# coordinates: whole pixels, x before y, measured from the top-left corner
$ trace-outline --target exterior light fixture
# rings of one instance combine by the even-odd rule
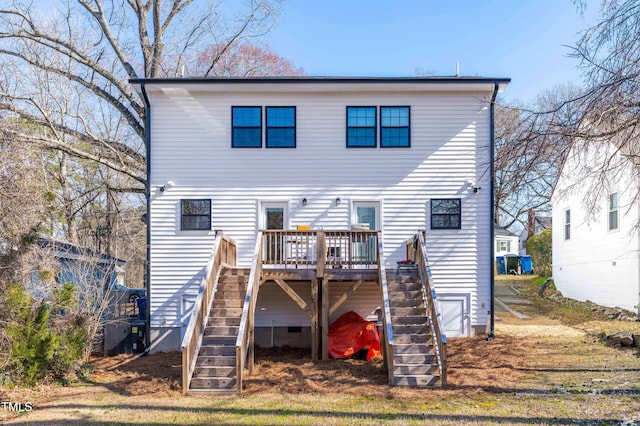
[[[338,205],[342,204],[341,203],[341,198],[339,197],[338,196],[335,200],[335,204]]]
[[[303,198],[302,201],[302,205],[305,206],[309,203],[308,202],[307,198]]]

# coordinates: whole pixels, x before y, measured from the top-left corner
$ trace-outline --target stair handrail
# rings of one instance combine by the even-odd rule
[[[262,243],[263,235],[260,230],[257,236],[252,264],[243,305],[243,309],[236,344],[236,385],[238,394],[242,394],[242,384],[245,365],[248,360],[249,373],[252,374],[254,366],[254,354],[253,350],[254,342],[254,327],[255,309],[260,282],[262,275],[262,266],[263,262],[262,249],[263,245]]]
[[[384,357],[388,373],[389,383],[393,383],[394,358],[393,353],[394,340],[390,309],[390,304],[386,274],[386,270],[384,262],[382,258],[383,248],[382,233],[378,231],[378,244],[377,257],[379,280],[381,286],[383,299],[383,309],[382,309],[384,328],[383,327],[384,352]]]
[[[428,259],[425,237],[426,231],[420,231],[411,240],[407,241],[407,259],[413,259],[417,265],[420,277],[422,291],[424,300],[427,302],[427,308],[431,320],[429,321],[433,333],[437,359],[440,373],[441,383],[444,386],[447,382],[447,359],[446,354],[447,338],[443,330],[441,322],[441,316],[436,302],[437,296],[433,283],[431,271]]]
[[[237,245],[234,240],[224,235],[222,231],[216,231],[210,258],[206,266],[204,275],[201,280],[197,296],[190,315],[190,319],[181,343],[182,357],[183,394],[187,395],[195,368],[197,357],[202,341],[203,332],[208,318],[221,270],[224,265],[235,266]]]

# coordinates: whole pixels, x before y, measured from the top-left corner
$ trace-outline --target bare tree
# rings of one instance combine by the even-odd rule
[[[531,107],[503,103],[496,106],[494,182],[495,223],[509,228],[518,223],[524,225],[527,219],[527,212],[531,209],[538,211],[550,211],[550,199],[563,163],[573,142],[573,137],[557,130],[558,122],[573,121],[574,109],[564,106],[565,100],[577,92],[577,88],[569,86],[554,88],[540,95]],[[558,110],[553,114],[540,114],[540,110]]]
[[[33,4],[15,1],[8,7],[0,8],[0,110],[28,121],[37,126],[37,131],[28,132],[16,127],[5,128],[16,138],[63,152],[75,157],[97,162],[126,176],[139,184],[146,184],[144,161],[144,110],[141,98],[128,83],[129,78],[182,76],[184,68],[192,58],[212,45],[221,46],[209,59],[211,69],[224,60],[237,43],[262,35],[269,30],[279,10],[281,0],[248,0],[241,6],[226,7],[220,2],[207,4],[186,0],[163,1],[159,0],[68,0],[55,3],[50,19]],[[56,95],[64,91],[74,101],[58,103]]]
[[[306,74],[303,69],[295,66],[291,61],[277,54],[267,47],[250,42],[241,42],[229,47],[214,45],[210,45],[197,55],[194,62],[188,67],[192,75],[223,77],[250,77],[273,76],[298,76]],[[221,51],[227,51],[227,56],[217,58]]]
[[[9,281],[15,280],[19,271],[21,258],[40,232],[46,230],[50,225],[49,216],[50,206],[46,196],[47,192],[43,184],[43,165],[39,151],[33,147],[24,146],[20,142],[7,138],[3,138],[0,132],[0,209],[1,213],[0,218],[0,294],[3,294],[3,286]]]
[[[638,113],[640,105],[640,0],[604,0],[601,4],[601,15],[597,23],[584,31],[573,50],[572,56],[577,59],[583,75],[585,88],[582,92],[568,97],[554,108],[544,110],[550,131],[562,137],[571,139],[574,153],[572,158],[573,170],[583,174],[572,176],[581,185],[589,184],[590,196],[585,199],[585,209],[592,216],[598,212],[599,200],[603,192],[608,190],[610,182],[621,179],[620,155],[630,159],[632,164],[640,165],[640,117]],[[586,1],[576,1],[580,8],[586,7]],[[638,200],[640,194],[636,194],[634,202]],[[592,163],[597,158],[597,164]]]

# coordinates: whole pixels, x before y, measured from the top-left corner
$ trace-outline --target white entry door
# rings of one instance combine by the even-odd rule
[[[441,323],[444,333],[449,337],[464,337],[469,336],[470,325],[469,304],[469,295],[438,295],[437,299],[442,321]]]
[[[261,211],[259,227],[264,230],[277,230],[288,229],[289,225],[289,221],[288,202],[261,202]]]
[[[376,201],[354,201],[352,211],[352,225],[361,224],[369,224],[369,230],[381,230],[380,211],[380,202]]]
[[[288,202],[261,202],[261,212],[259,225],[261,230],[283,230],[289,228],[289,223]],[[290,248],[286,243],[285,238],[281,235],[266,235],[263,241],[263,260],[270,264],[282,264],[290,257],[288,251]]]

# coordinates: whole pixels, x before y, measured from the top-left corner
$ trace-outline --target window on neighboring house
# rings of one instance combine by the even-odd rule
[[[461,199],[431,199],[431,229],[461,229]]]
[[[347,147],[377,147],[376,136],[376,128],[377,124],[376,113],[376,107],[347,107]]]
[[[565,240],[569,240],[571,235],[571,214],[570,209],[566,209],[565,212],[564,233],[564,238]]]
[[[608,230],[614,230],[618,229],[618,193],[613,193],[609,195],[608,224]]]
[[[510,241],[499,241],[499,247],[498,251],[501,252],[509,252],[510,250]]]
[[[296,148],[296,107],[266,106],[266,148]]]
[[[381,126],[380,132],[381,136],[380,147],[410,147],[410,109],[408,106],[400,107],[380,106]]]
[[[232,147],[243,148],[262,148],[262,121],[261,112],[262,108],[259,106],[234,106],[232,109]]]
[[[211,199],[183,199],[181,202],[181,230],[211,230]]]

